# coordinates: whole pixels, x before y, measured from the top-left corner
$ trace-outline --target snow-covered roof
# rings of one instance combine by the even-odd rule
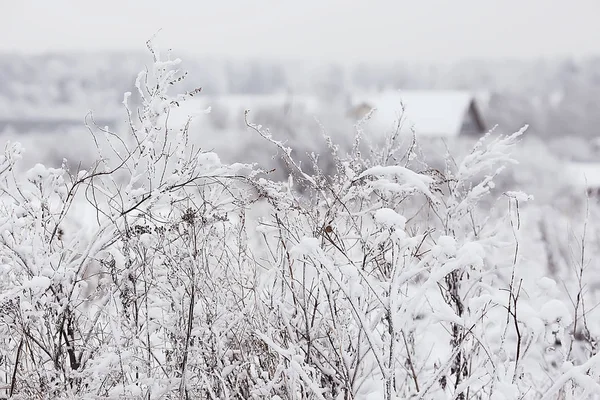
[[[571,177],[571,181],[574,185],[583,187],[594,188],[600,188],[600,163],[587,162],[573,162],[567,165],[567,174]]]
[[[413,127],[419,135],[434,136],[455,136],[459,135],[465,119],[474,99],[471,93],[463,91],[425,91],[392,90],[376,93],[352,95],[352,107],[359,107],[363,106],[376,109],[367,125],[388,131],[396,128],[398,120],[402,117],[403,122],[402,131],[409,133]],[[402,114],[402,105],[406,110]]]

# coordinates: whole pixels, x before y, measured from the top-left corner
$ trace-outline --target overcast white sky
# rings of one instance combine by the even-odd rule
[[[144,41],[160,28],[159,44],[171,47],[177,52],[242,57],[251,56],[290,59],[304,59],[345,62],[363,61],[382,62],[395,60],[432,61],[454,61],[465,58],[517,58],[562,55],[586,56],[592,54],[600,55],[600,0],[408,0],[404,1],[362,0],[298,0],[294,1],[256,0],[192,0],[186,1],[154,0],[0,0],[0,51],[36,52],[50,50],[144,49]]]

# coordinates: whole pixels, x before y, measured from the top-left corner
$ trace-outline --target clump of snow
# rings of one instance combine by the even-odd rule
[[[539,314],[540,316],[546,324],[553,324],[555,323],[562,327],[566,327],[572,323],[572,317],[570,311],[562,301],[556,299],[552,299],[544,304],[541,308]]]
[[[219,157],[216,153],[212,152],[205,152],[207,153],[202,153],[198,155],[198,161],[201,165],[208,166],[219,166],[221,165],[221,161]]]
[[[479,265],[483,262],[483,258],[484,258],[486,254],[484,248],[479,243],[473,242],[468,242],[463,245],[458,251],[458,256],[464,259],[469,259],[469,263],[476,264],[474,265]]]
[[[34,276],[27,282],[23,285],[26,288],[42,290],[42,291],[46,289],[50,286],[52,280],[47,277],[41,276]]]
[[[50,173],[48,169],[43,165],[39,163],[38,163],[28,171],[27,170],[26,176],[29,181],[34,182],[38,182],[48,177]]]
[[[516,200],[521,202],[525,202],[533,200],[535,198],[531,195],[529,195],[521,191],[507,191],[505,194],[510,197]]]
[[[525,326],[527,327],[531,335],[535,338],[542,336],[545,330],[545,324],[538,311],[526,303],[518,304],[518,312],[520,320],[524,321]]]
[[[434,179],[429,176],[417,173],[407,168],[397,165],[392,166],[378,166],[367,169],[359,175],[359,179],[368,176],[383,176],[394,177],[403,181],[406,189],[415,189],[429,197],[433,202],[437,203],[437,199],[435,198],[430,190],[429,185],[434,184]]]
[[[381,208],[375,212],[374,216],[377,223],[389,228],[393,228],[404,229],[407,219],[403,216],[399,214],[395,211],[389,208]]]
[[[456,255],[456,241],[454,237],[448,236],[440,236],[437,241],[437,244],[432,247],[431,251],[433,256],[437,258],[441,256],[451,257]]]
[[[304,255],[312,255],[316,253],[320,247],[320,243],[318,239],[313,237],[304,237],[298,244],[292,248],[291,253],[294,257],[300,257]]]
[[[537,282],[537,286],[544,292],[553,292],[557,285],[555,281],[553,279],[546,277],[541,277]]]
[[[519,392],[518,387],[514,384],[506,381],[502,381],[497,384],[496,389],[489,400],[511,400],[519,398]]]

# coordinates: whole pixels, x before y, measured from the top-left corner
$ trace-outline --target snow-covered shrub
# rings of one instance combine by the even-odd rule
[[[152,68],[139,74],[136,85],[143,100],[139,122],[131,118],[128,136],[101,130],[98,138],[99,161],[89,170],[73,170],[65,163],[61,169],[49,169],[37,164],[22,180],[13,171],[20,154],[19,146],[8,147],[2,160],[3,203],[2,214],[0,324],[2,331],[2,352],[8,395],[17,398],[159,398],[175,391],[197,399],[200,393],[213,392],[223,379],[223,356],[238,357],[246,339],[235,340],[236,319],[248,312],[243,302],[248,281],[254,278],[244,267],[243,205],[254,191],[240,188],[253,176],[246,165],[222,165],[216,155],[187,146],[187,130],[174,131],[168,128],[168,110],[196,92],[172,98],[166,91],[182,77],[176,70],[179,60],[161,60],[151,46],[155,59]],[[224,334],[220,343],[213,333]],[[223,387],[235,391],[235,385],[229,384]],[[227,379],[245,381],[242,376]],[[222,347],[235,341],[237,345]]]
[[[36,165],[22,177],[13,172],[23,149],[11,144],[0,159],[0,360],[2,387],[10,398],[21,399],[492,399],[586,398],[598,393],[598,358],[593,324],[580,320],[588,312],[579,296],[573,308],[555,281],[529,273],[523,249],[522,207],[532,198],[518,191],[492,195],[496,176],[501,173],[522,133],[479,141],[468,155],[440,171],[419,163],[412,144],[404,155],[392,135],[377,154],[361,154],[361,130],[359,124],[353,150],[346,156],[328,139],[336,174],[322,173],[316,155],[310,174],[293,158],[291,150],[258,125],[248,124],[260,138],[283,154],[291,179],[277,183],[251,164],[223,164],[217,155],[189,144],[189,124],[173,130],[169,124],[169,112],[200,90],[174,97],[167,91],[184,77],[178,70],[179,60],[165,59],[148,43],[155,62],[135,80],[141,101],[139,113],[132,112],[124,95],[130,130],[122,135],[104,129],[92,130],[99,160],[85,171],[64,163],[60,169]],[[508,204],[508,215],[489,210],[490,199]],[[588,301],[580,272],[575,290]],[[590,346],[570,346],[581,334]]]

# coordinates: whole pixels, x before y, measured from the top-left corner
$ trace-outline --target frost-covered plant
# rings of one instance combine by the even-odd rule
[[[265,301],[275,319],[263,339],[283,360],[288,373],[277,375],[277,381],[302,398],[362,398],[369,395],[379,398],[419,398],[494,399],[539,398],[550,386],[548,361],[539,356],[557,340],[567,340],[571,322],[570,309],[542,284],[535,293],[536,282],[523,282],[519,269],[520,207],[532,197],[519,192],[505,192],[510,208],[509,221],[495,220],[492,214],[478,207],[479,202],[493,195],[494,179],[511,160],[510,151],[525,130],[503,138],[483,138],[458,165],[449,161],[446,171],[424,170],[420,174],[406,167],[415,157],[411,155],[379,154],[377,160],[389,160],[390,165],[372,165],[372,159],[363,159],[357,150],[348,157],[337,157],[338,173],[333,179],[323,174],[307,176],[289,156],[292,152],[259,126],[250,126],[282,150],[293,176],[312,188],[313,197],[309,200],[297,197],[288,189],[288,210],[274,203],[272,218],[262,220],[260,227],[272,266],[271,289]],[[512,232],[507,242],[501,232]],[[385,146],[391,153],[399,146]],[[398,165],[398,160],[406,160],[406,165]],[[359,148],[360,128],[355,149]]]
[[[3,364],[9,396],[18,398],[157,398],[178,393],[184,398],[231,390],[244,378],[221,375],[227,358],[243,357],[244,338],[236,342],[235,329],[247,310],[244,301],[254,277],[245,266],[248,258],[244,253],[243,211],[252,191],[241,187],[253,179],[248,165],[223,166],[216,155],[187,146],[187,127],[177,130],[168,127],[169,110],[199,91],[172,98],[167,90],[183,78],[177,69],[180,60],[161,59],[149,42],[154,61],[152,68],[139,74],[136,85],[143,102],[137,120],[124,99],[130,122],[129,135],[118,135],[105,129],[94,133],[100,156],[97,164],[88,171],[72,171],[65,162],[61,169],[48,169],[39,164],[27,173],[25,181],[11,173],[21,151],[18,146],[8,147],[2,161],[2,236],[0,250],[2,261],[0,294]]]
[[[247,123],[260,137],[280,150],[291,173],[288,182],[274,182],[252,165],[221,163],[217,155],[189,145],[190,124],[174,127],[169,122],[170,111],[199,90],[172,97],[168,90],[186,76],[179,71],[180,59],[162,58],[149,41],[153,64],[136,78],[141,107],[132,111],[124,97],[130,130],[123,134],[89,126],[98,150],[98,160],[89,170],[74,170],[66,161],[56,170],[37,165],[22,178],[13,172],[22,150],[19,145],[9,145],[0,159],[0,366],[7,397],[18,399],[364,399],[493,399],[586,398],[597,391],[598,357],[595,350],[561,352],[554,361],[547,357],[548,344],[568,341],[576,321],[586,310],[579,299],[573,317],[550,278],[531,283],[523,272],[521,208],[529,197],[519,192],[503,193],[511,211],[505,219],[479,206],[484,199],[496,196],[494,182],[523,131],[510,136],[482,139],[467,157],[440,172],[417,163],[415,138],[402,158],[393,134],[379,153],[362,156],[360,124],[352,152],[346,156],[327,138],[337,168],[334,176],[321,172],[316,155],[309,174],[292,158],[292,151],[259,126]]]

